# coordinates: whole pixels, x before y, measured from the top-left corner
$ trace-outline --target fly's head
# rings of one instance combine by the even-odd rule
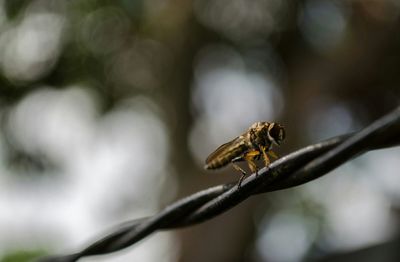
[[[252,143],[256,145],[268,146],[272,144],[280,145],[285,138],[285,131],[283,126],[277,123],[261,122],[256,122],[251,126],[249,130]]]
[[[279,145],[282,143],[285,138],[285,130],[283,126],[277,123],[270,123],[268,129],[268,134],[269,138],[274,144]]]

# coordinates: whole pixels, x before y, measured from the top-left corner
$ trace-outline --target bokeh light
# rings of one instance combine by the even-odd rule
[[[348,108],[344,105],[330,101],[326,98],[322,97],[319,97],[319,101],[310,102],[309,115],[307,126],[307,130],[310,137],[314,139],[320,140],[327,139],[336,135],[343,134],[356,131],[359,129],[359,125],[352,115]]]
[[[20,102],[10,114],[9,121],[10,138],[14,146],[27,154],[38,155],[57,166],[57,170],[51,169],[46,177],[31,183],[22,177],[11,174],[2,173],[2,184],[0,205],[2,210],[15,210],[11,213],[4,213],[0,222],[3,229],[1,233],[3,240],[13,246],[23,246],[35,248],[55,238],[70,247],[78,247],[98,233],[98,228],[112,225],[125,218],[145,216],[158,210],[159,196],[154,194],[149,188],[161,193],[164,185],[168,184],[170,195],[173,196],[173,178],[165,176],[168,145],[164,126],[153,109],[154,105],[148,98],[140,97],[123,102],[120,106],[101,118],[98,115],[98,106],[93,93],[82,87],[71,87],[61,92],[50,88],[43,88]],[[36,239],[35,243],[31,243],[30,235]],[[159,247],[169,248],[166,243]],[[34,226],[36,230],[32,232],[29,228]],[[174,238],[169,233],[166,239]],[[140,252],[132,253],[135,258]],[[154,160],[158,165],[151,165]],[[18,213],[18,220],[14,217]]]
[[[62,43],[61,39],[65,24],[65,19],[62,15],[53,13],[32,13],[23,18],[23,20],[14,25],[10,24],[8,30],[1,35],[0,39],[1,53],[1,66],[4,73],[10,80],[17,81],[33,81],[38,79],[50,71],[56,62],[59,55],[60,47]]]
[[[297,214],[294,212],[280,212],[282,213],[277,213],[268,221],[267,225],[261,228],[261,232],[257,241],[257,251],[260,255],[263,261],[298,261],[305,256],[313,241],[316,233],[315,225],[301,214]]]
[[[321,52],[329,51],[339,45],[346,35],[346,28],[349,10],[349,8],[345,2],[335,1],[321,1],[309,0],[305,2],[305,7],[299,21],[300,27],[305,39],[316,49]]]
[[[89,51],[99,55],[107,54],[120,49],[126,40],[127,40],[129,25],[128,17],[122,13],[120,9],[110,7],[108,8],[101,8],[90,13],[84,18],[82,23],[80,26],[81,31],[80,34],[82,43]]]
[[[259,40],[282,28],[282,23],[285,23],[287,9],[290,7],[288,1],[270,0],[258,0],[249,2],[244,0],[224,1],[206,1],[196,0],[194,3],[194,10],[196,15],[202,23],[234,40],[240,41]]]

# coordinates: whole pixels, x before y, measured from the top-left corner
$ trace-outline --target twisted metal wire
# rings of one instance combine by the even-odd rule
[[[229,183],[212,187],[193,194],[170,205],[154,216],[130,221],[125,223],[109,234],[76,253],[62,256],[53,256],[40,259],[41,262],[69,262],[76,261],[80,258],[88,256],[108,254],[128,247],[154,232],[161,229],[169,229],[193,225],[212,218],[228,210],[253,195],[294,187],[316,179],[353,158],[371,150],[385,148],[400,145],[400,107],[382,117],[358,132],[335,137],[300,149],[281,158],[259,171],[258,175],[253,174],[243,181],[239,189],[236,183]]]

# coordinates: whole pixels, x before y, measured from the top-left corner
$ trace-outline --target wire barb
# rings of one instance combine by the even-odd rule
[[[40,259],[41,262],[69,262],[76,261],[81,257],[106,254],[117,251],[132,245],[155,231],[162,229],[169,229],[188,226],[208,220],[232,208],[252,195],[294,187],[308,182],[318,178],[353,158],[371,150],[392,147],[400,144],[400,106],[393,111],[374,122],[370,125],[358,132],[335,137],[328,140],[305,147],[296,151],[277,160],[268,166],[258,171],[258,175],[253,174],[243,181],[239,189],[234,182],[217,186],[203,190],[176,202],[154,216],[127,222],[111,233],[78,252],[70,255],[48,257]]]

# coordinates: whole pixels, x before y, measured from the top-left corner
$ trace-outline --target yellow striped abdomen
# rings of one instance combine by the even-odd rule
[[[222,145],[209,156],[206,160],[206,164],[204,168],[207,169],[217,169],[222,167],[230,163],[234,158],[238,157],[244,153],[248,149],[242,137],[238,137],[240,138],[237,138],[232,141]]]

